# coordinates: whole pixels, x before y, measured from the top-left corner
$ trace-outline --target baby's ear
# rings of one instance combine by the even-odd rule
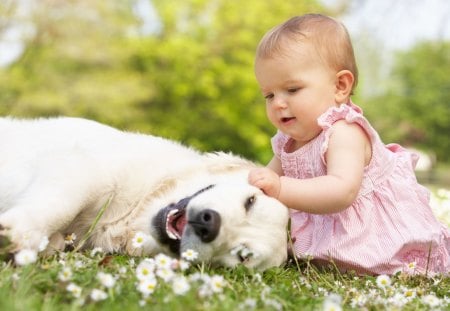
[[[335,95],[335,102],[338,103],[346,103],[351,95],[354,81],[354,77],[352,73],[348,70],[340,70],[336,75],[336,79],[335,84],[336,88]]]

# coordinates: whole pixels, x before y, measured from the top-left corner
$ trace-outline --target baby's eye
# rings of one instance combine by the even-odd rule
[[[264,97],[266,100],[272,99],[274,95],[272,94],[265,94]]]
[[[288,88],[288,92],[291,93],[295,93],[301,89],[297,87],[293,87],[295,88]]]

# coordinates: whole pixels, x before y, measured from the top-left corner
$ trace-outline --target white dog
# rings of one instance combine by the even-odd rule
[[[287,252],[286,230],[288,218],[287,208],[276,200],[265,195],[258,189],[247,183],[248,170],[255,165],[250,162],[225,153],[203,154],[169,140],[147,135],[125,132],[88,120],[71,118],[24,120],[2,118],[0,124],[0,235],[10,238],[15,251],[22,249],[38,249],[44,239],[51,239],[46,251],[64,248],[65,236],[76,233],[75,247],[84,248],[100,247],[107,252],[127,253],[133,255],[153,255],[160,252],[178,255],[189,249],[199,252],[198,260],[232,267],[242,262],[245,266],[263,269],[281,264],[286,260]],[[132,241],[138,232],[145,241],[138,246]]]

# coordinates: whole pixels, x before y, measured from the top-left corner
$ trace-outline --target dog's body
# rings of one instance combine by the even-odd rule
[[[125,132],[88,120],[71,118],[24,120],[5,118],[0,120],[0,234],[9,236],[17,250],[26,248],[37,249],[44,238],[49,237],[51,242],[47,249],[64,247],[63,235],[76,233],[78,243],[95,223],[84,247],[99,247],[108,252],[150,255],[161,252],[177,254],[191,248],[199,253],[199,260],[230,266],[242,262],[250,267],[265,268],[282,264],[286,258],[286,229],[288,214],[286,207],[247,183],[247,174],[253,164],[237,157],[221,153],[215,154],[203,154],[174,142],[157,137]],[[149,238],[140,249],[133,247],[131,241],[137,232],[144,232]],[[101,219],[94,223],[99,214]]]

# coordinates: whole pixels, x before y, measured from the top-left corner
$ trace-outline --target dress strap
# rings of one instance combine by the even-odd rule
[[[272,137],[271,142],[273,152],[276,157],[281,158],[281,154],[283,149],[285,145],[289,139],[289,137],[278,130],[276,134]]]
[[[320,154],[323,162],[326,166],[325,158],[325,154],[328,148],[329,139],[332,133],[332,127],[334,123],[340,120],[344,120],[348,123],[356,123],[365,131],[371,142],[372,148],[374,148],[374,144],[381,141],[377,133],[363,115],[362,109],[358,106],[349,101],[348,103],[342,104],[338,107],[331,107],[323,114],[318,118],[318,124],[322,127],[324,134],[324,141],[322,145]]]

